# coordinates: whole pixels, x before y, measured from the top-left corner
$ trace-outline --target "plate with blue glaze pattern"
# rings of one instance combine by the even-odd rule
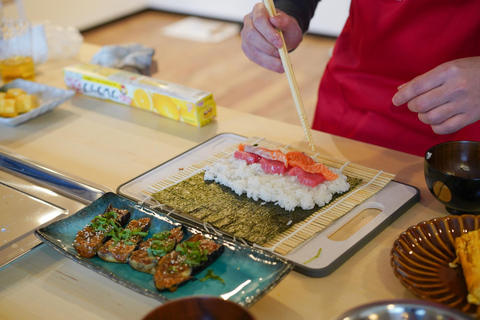
[[[212,278],[202,281],[196,280],[188,282],[178,288],[175,292],[165,291],[160,292],[155,287],[152,275],[134,270],[127,264],[122,264],[107,262],[96,256],[92,258],[84,258],[79,256],[73,246],[73,242],[78,231],[88,224],[95,216],[103,213],[110,203],[115,208],[131,210],[131,219],[138,219],[146,217],[153,218],[149,233],[145,239],[157,232],[169,230],[181,223],[177,220],[113,193],[106,193],[101,197],[77,212],[61,220],[53,222],[35,230],[36,236],[45,243],[62,254],[80,264],[106,277],[139,293],[162,301],[191,296],[207,295],[220,297],[237,303],[246,307],[250,306],[279,283],[294,268],[292,263],[269,252],[225,239],[219,236],[206,233],[199,229],[184,224],[186,228],[185,240],[195,233],[203,233],[210,238],[225,247],[224,253],[207,268],[195,276],[198,279],[204,279],[210,270],[222,279],[224,283]]]

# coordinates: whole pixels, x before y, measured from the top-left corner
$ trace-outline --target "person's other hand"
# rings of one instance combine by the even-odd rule
[[[473,57],[455,60],[445,63],[418,77],[400,86],[392,101],[394,105],[399,106],[407,103],[408,109],[414,112],[418,113],[418,117],[423,123],[431,125],[434,132],[438,134],[448,134],[453,133],[470,124],[474,123],[480,119],[480,57]]]
[[[244,17],[244,26],[241,32],[242,42],[242,49],[247,57],[252,61],[265,68],[282,74],[284,71],[278,50],[283,45],[281,37],[275,28],[282,30],[287,49],[289,51],[297,47],[302,39],[303,35],[296,19],[278,10],[276,17],[270,17],[264,5],[260,2],[255,5],[253,11]]]

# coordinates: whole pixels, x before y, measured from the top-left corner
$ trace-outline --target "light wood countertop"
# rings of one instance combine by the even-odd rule
[[[78,95],[50,112],[17,127],[0,126],[0,147],[34,160],[47,166],[94,182],[114,190],[121,184],[220,133],[230,132],[248,136],[259,136],[309,150],[302,128],[218,106],[218,118],[200,129],[123,105]],[[292,271],[282,282],[249,309],[256,319],[330,319],[355,306],[384,299],[415,298],[396,278],[390,265],[390,252],[393,243],[400,233],[419,222],[446,215],[446,211],[431,195],[426,187],[423,174],[423,158],[402,153],[314,131],[313,137],[317,151],[333,157],[396,174],[395,180],[418,187],[421,192],[421,201],[394,222],[329,276],[322,278],[311,278]],[[140,319],[161,303],[134,292],[68,259],[45,245],[40,245],[31,252],[0,269],[0,319]],[[62,67],[75,61],[60,61],[39,67],[37,81],[63,88]],[[84,45],[79,59],[86,61],[96,47]]]

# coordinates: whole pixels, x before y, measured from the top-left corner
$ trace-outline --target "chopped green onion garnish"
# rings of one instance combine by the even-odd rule
[[[206,276],[203,278],[198,280],[202,282],[208,280],[206,279],[211,279],[220,281],[221,283],[225,285],[225,281],[220,277],[214,274],[212,269],[208,269],[207,272]]]
[[[306,264],[307,264],[312,261],[319,257],[319,256],[321,252],[322,248],[321,247],[318,251],[318,252],[315,256],[308,260],[303,263]]]

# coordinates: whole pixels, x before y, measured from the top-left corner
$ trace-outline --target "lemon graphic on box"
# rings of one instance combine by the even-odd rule
[[[172,99],[166,96],[160,94],[154,93],[152,95],[153,104],[156,111],[161,115],[168,118],[178,121],[180,117],[179,109]]]
[[[133,96],[132,105],[142,109],[149,110],[149,111],[153,110],[153,106],[152,99],[150,96],[145,90],[141,89],[136,89],[134,92]]]
[[[197,111],[195,105],[189,102],[186,102],[182,101],[182,102],[179,106],[180,113],[180,117],[186,122],[192,123],[196,123],[196,119],[197,117],[196,113]]]

